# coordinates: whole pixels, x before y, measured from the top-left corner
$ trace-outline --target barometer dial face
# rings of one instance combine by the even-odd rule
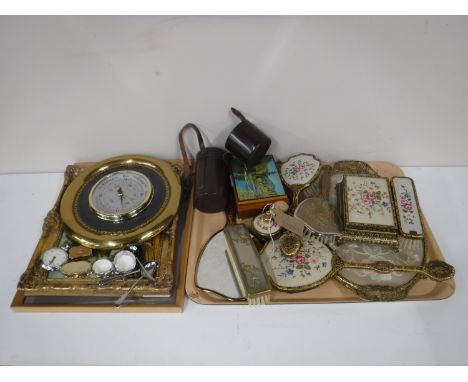
[[[154,190],[150,180],[142,173],[129,170],[121,170],[109,174],[102,178],[94,185],[89,194],[89,205],[98,217],[104,220],[119,221],[135,217],[148,205],[152,198]]]

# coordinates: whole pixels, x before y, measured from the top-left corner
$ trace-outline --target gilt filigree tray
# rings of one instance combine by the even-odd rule
[[[180,249],[176,244],[177,233],[180,228],[178,216],[174,218],[171,224],[160,234],[141,244],[145,261],[157,261],[159,266],[155,276],[156,281],[155,285],[149,284],[147,280],[143,280],[136,286],[126,304],[117,309],[113,305],[113,301],[126,291],[135,278],[130,277],[126,285],[122,279],[105,286],[98,286],[99,277],[88,274],[83,276],[67,277],[60,276],[56,277],[55,272],[48,272],[42,268],[40,258],[42,253],[49,248],[58,246],[69,240],[67,236],[60,218],[59,207],[61,199],[66,189],[73,180],[94,163],[80,163],[68,166],[64,174],[64,183],[54,206],[49,212],[44,220],[42,234],[26,270],[22,275],[19,282],[16,294],[11,305],[14,310],[23,311],[118,311],[122,312],[131,311],[149,311],[178,312],[183,311],[185,273],[191,222],[192,210],[190,202],[187,212],[187,224],[183,232]],[[180,173],[181,169],[178,161],[170,161],[176,171]],[[93,250],[93,256],[99,258],[102,251]]]
[[[413,300],[429,300],[449,298],[456,288],[454,279],[442,282],[435,282],[412,273],[397,272],[391,275],[368,270],[352,269],[343,269],[336,277],[315,288],[300,292],[290,293],[276,289],[272,290],[270,304],[326,303],[376,301]],[[191,242],[188,258],[187,276],[185,289],[189,297],[194,301],[201,304],[248,304],[237,292],[227,265],[214,259],[207,259],[200,261],[202,252],[213,235],[225,226],[226,218],[224,213],[206,214],[194,209],[193,216]],[[400,239],[400,251],[396,252],[391,247],[362,243],[346,243],[342,245],[339,254],[345,261],[370,262],[384,260],[411,265],[420,265],[432,260],[445,260],[427,222],[421,212],[422,225],[424,229],[424,240],[418,240],[415,244],[408,245],[404,238]],[[343,175],[354,174],[391,178],[404,176],[403,171],[398,166],[384,162],[369,163],[350,161],[345,161],[332,164],[334,170],[330,180],[332,189],[343,179]],[[224,274],[213,280],[214,289],[206,285],[213,273],[200,269],[208,260],[217,265],[216,272]],[[303,191],[303,197],[315,197],[319,191],[317,184],[312,184],[309,189]],[[329,203],[335,206],[338,202],[335,193],[330,193]],[[212,244],[222,249],[222,242]],[[250,221],[243,220],[248,225]]]

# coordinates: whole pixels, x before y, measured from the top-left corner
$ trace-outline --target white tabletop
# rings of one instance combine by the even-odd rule
[[[446,300],[409,302],[264,306],[201,306],[187,299],[184,314],[127,314],[19,313],[11,311],[10,306],[19,277],[26,267],[41,233],[43,218],[54,203],[62,183],[62,174],[44,174],[0,175],[0,237],[3,265],[0,269],[2,291],[0,295],[0,364],[142,364],[169,365],[192,364],[333,365],[337,364],[420,365],[468,364],[468,332],[465,327],[468,316],[468,296],[465,273],[468,264],[465,243],[468,237],[466,190],[468,186],[468,167],[453,167],[449,168],[404,168],[405,172],[415,180],[421,205],[446,260],[457,268],[455,294]]]

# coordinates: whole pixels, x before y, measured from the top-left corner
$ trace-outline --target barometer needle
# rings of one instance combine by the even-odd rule
[[[124,195],[123,191],[121,187],[119,187],[119,189],[117,191],[119,197],[120,197],[122,207],[123,209],[123,199]]]

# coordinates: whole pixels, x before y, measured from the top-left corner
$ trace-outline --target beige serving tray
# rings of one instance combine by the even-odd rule
[[[190,299],[201,304],[247,304],[247,301],[232,301],[215,293],[198,288],[196,284],[196,270],[199,254],[212,235],[224,227],[226,220],[225,213],[207,214],[194,209],[187,268],[187,275],[185,289]],[[339,282],[332,279],[317,288],[297,293],[289,293],[273,290],[271,296],[270,304],[330,303],[349,302],[364,302],[356,293]],[[420,279],[411,287],[405,300],[434,300],[447,298],[453,294],[455,289],[455,280],[451,280],[437,283],[428,279]],[[425,228],[426,246],[426,261],[435,260],[445,260],[440,250],[432,232],[423,215],[423,223]],[[394,176],[404,176],[403,171],[398,166],[385,162],[374,162],[369,164],[379,175],[390,178]]]

